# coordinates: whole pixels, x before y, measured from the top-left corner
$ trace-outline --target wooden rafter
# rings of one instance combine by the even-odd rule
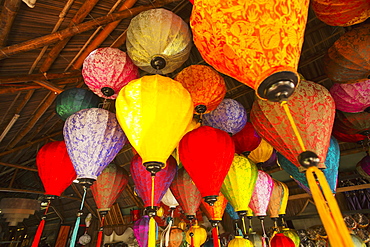
[[[45,73],[33,74],[14,75],[10,76],[0,76],[0,85],[2,84],[17,83],[33,81],[39,81],[50,80],[48,81],[57,80],[61,80],[69,78],[82,78],[81,71],[73,71],[61,73],[51,73],[43,74]]]
[[[0,47],[5,46],[7,41],[7,39],[16,16],[20,7],[22,0],[5,0],[4,5],[2,9],[2,11],[0,15]]]

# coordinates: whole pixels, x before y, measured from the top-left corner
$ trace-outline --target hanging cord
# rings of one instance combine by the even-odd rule
[[[264,242],[269,243],[269,239],[266,233],[264,225],[264,217],[259,217],[260,219],[260,221],[262,229],[262,234],[263,232],[262,238],[266,241]]]
[[[77,212],[77,217],[74,228],[73,233],[71,238],[69,247],[74,247],[77,237],[78,230],[82,213],[82,210],[84,205],[87,189],[85,186],[83,187],[84,191],[80,207],[78,214]]]
[[[45,224],[46,215],[48,211],[51,202],[52,201],[48,200],[48,203],[43,216],[41,221],[37,229],[36,234],[35,236],[31,247],[37,247],[39,244],[39,240],[40,242],[41,237]]]

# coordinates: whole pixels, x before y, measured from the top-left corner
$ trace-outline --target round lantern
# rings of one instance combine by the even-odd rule
[[[127,38],[126,45],[128,54],[136,65],[143,70],[152,74],[165,74],[170,73],[178,68],[188,59],[191,48],[191,32],[186,23],[178,16],[172,12],[162,8],[143,11],[132,19],[127,30]]]
[[[179,204],[169,188],[164,195],[162,199],[162,203],[166,205],[167,206],[172,209],[177,207]]]
[[[366,247],[366,243],[358,236],[354,234],[351,234],[351,238],[355,247]]]
[[[207,233],[205,229],[196,224],[192,226],[191,226],[187,232],[186,233],[186,242],[192,246],[196,247],[200,247],[203,243],[204,244],[207,238]]]
[[[132,80],[137,79],[139,76],[138,68],[133,63],[126,53],[117,48],[106,47],[104,48],[99,48],[91,52],[84,61],[82,71],[82,75],[87,86],[96,94],[100,97],[108,99],[115,99],[119,91],[128,83]]]
[[[262,139],[259,145],[256,149],[252,150],[250,154],[249,153],[248,158],[258,165],[263,163],[267,161],[272,155],[274,150],[272,146],[267,142],[263,139]]]
[[[294,243],[295,247],[299,247],[300,245],[300,239],[296,231],[292,229],[287,228],[283,228],[282,231],[283,234],[287,237],[291,239]]]
[[[254,247],[254,245],[250,240],[246,239],[241,236],[235,236],[235,238],[230,241],[228,245],[228,247]]]
[[[360,173],[359,174],[366,178],[370,178],[370,157],[368,154],[358,162],[356,166],[356,170]]]
[[[264,239],[260,235],[255,232],[250,232],[248,236],[249,236],[249,240],[253,243],[254,247],[266,247],[266,243]]]
[[[356,83],[352,83],[346,84],[336,83],[331,87],[330,92],[336,104],[336,108],[341,111],[354,113],[363,111],[370,112],[370,80],[366,79]]]
[[[143,158],[143,164],[154,174],[162,168],[171,154],[174,150],[192,120],[193,106],[191,97],[188,91],[179,83],[169,78],[157,75],[143,77],[130,83],[121,90],[117,98],[116,103],[117,117],[131,144],[138,153]]]
[[[187,171],[182,166],[178,171],[170,186],[172,192],[174,196],[179,203],[181,207],[185,212],[186,216],[189,220],[196,218],[196,213],[201,203],[202,197],[198,189],[190,177]]]
[[[366,0],[329,0],[331,1],[323,0],[312,0],[312,7],[317,17],[322,21],[327,24],[331,26],[349,26],[357,24],[362,22],[366,20],[370,15],[370,2]]]
[[[273,186],[273,180],[270,175],[264,172],[259,170],[258,172],[258,176],[254,189],[249,206],[253,211],[256,216],[262,216],[260,217],[266,216],[266,214],[269,202],[271,197]]]
[[[72,114],[79,111],[83,109],[92,108],[97,108],[100,102],[100,98],[92,92],[88,90],[80,88],[72,88],[64,91],[56,97],[56,105],[55,110],[59,117],[64,121]]]
[[[316,153],[320,159],[319,168],[325,168],[324,162],[330,142],[331,130],[333,125],[335,112],[335,104],[329,92],[322,86],[313,82],[302,80],[299,86],[286,104],[287,104],[306,149]],[[304,170],[297,158],[301,153],[304,154],[309,152],[302,152],[302,148],[293,130],[289,119],[284,111],[284,107],[276,102],[263,101],[258,98],[253,104],[251,112],[251,119],[254,126],[260,136],[273,146],[276,150],[302,170]],[[301,156],[303,162],[304,157]]]
[[[356,134],[369,135],[370,133],[370,113],[366,112],[352,113],[348,113],[337,110],[334,125],[334,129],[340,132],[350,134]]]
[[[231,99],[224,99],[218,106],[215,110],[209,113],[204,115],[204,124],[219,129],[223,130],[231,135],[235,134],[242,130],[246,124],[247,120],[247,114],[245,109],[240,103],[235,100]]]
[[[277,233],[271,238],[270,243],[270,247],[295,247],[295,243],[290,238],[286,236],[282,233]]]
[[[247,122],[242,130],[232,136],[235,146],[235,152],[239,154],[244,154],[242,155],[248,156],[249,153],[258,147],[261,142],[261,138],[255,130],[251,122]]]
[[[170,231],[169,242],[169,243],[168,247],[178,247],[183,243],[184,237],[184,233],[182,229],[176,227],[172,227]]]
[[[77,176],[70,158],[67,151],[66,145],[64,141],[54,141],[46,144],[41,148],[37,154],[36,159],[36,164],[38,169],[38,173],[41,180],[45,189],[45,194],[47,195],[60,196],[63,191],[68,187]]]
[[[215,109],[220,104],[224,97],[226,93],[226,85],[224,80],[222,76],[216,71],[209,66],[201,65],[192,65],[187,67],[177,74],[175,80],[180,82],[190,93],[193,101],[195,113],[200,114],[209,112]]]
[[[235,148],[231,137],[224,131],[207,126],[203,126],[187,133],[180,142],[179,147],[179,151],[180,159],[184,167],[187,171],[207,203],[211,205],[216,201],[223,181],[225,178],[231,165],[234,155]]]
[[[364,135],[358,134],[351,134],[343,133],[339,131],[334,128],[333,127],[332,134],[338,141],[347,142],[354,142],[359,143],[363,142],[363,141],[368,138]]]
[[[197,0],[193,7],[190,23],[193,33],[194,42],[204,60],[220,72],[232,77],[254,89],[259,97],[275,101],[288,97],[293,91],[299,80],[297,69],[302,45],[308,10],[309,0],[297,0],[291,1],[288,9],[285,1],[277,0],[273,2],[253,0],[240,4],[240,0],[222,1],[217,4],[204,0]]]
[[[329,49],[327,54],[323,59],[325,71],[327,75],[333,82],[342,83],[349,83],[359,81],[363,81],[364,79],[368,79],[370,68],[369,55],[370,30],[370,24],[365,24],[352,29],[341,36]]]
[[[103,109],[97,108],[92,108],[88,109],[84,109],[70,116],[65,122],[63,132],[67,150],[77,174],[77,178],[81,183],[91,184],[92,180],[96,180],[97,178],[104,169],[115,157],[125,144],[127,139],[124,133],[118,123],[115,114]]]

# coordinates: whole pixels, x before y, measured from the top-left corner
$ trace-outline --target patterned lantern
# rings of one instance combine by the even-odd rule
[[[338,141],[345,142],[353,142],[360,143],[364,141],[367,137],[363,135],[359,134],[349,134],[343,133],[339,131],[334,128],[333,129],[332,134]]]
[[[257,164],[261,164],[267,161],[272,155],[274,150],[272,146],[267,142],[263,139],[262,139],[258,147],[252,151],[251,152],[248,156],[248,158]]]
[[[239,218],[239,216],[233,207],[230,203],[231,202],[228,202],[225,210],[233,220],[238,220]]]
[[[148,241],[149,223],[150,219],[149,216],[145,215],[142,217],[134,223],[133,229],[134,235],[140,247],[147,247],[148,245]]]
[[[261,142],[261,138],[255,130],[251,122],[247,122],[243,129],[234,135],[232,137],[233,140],[235,145],[235,152],[239,154],[244,154],[246,157],[252,151],[258,147]]]
[[[169,78],[157,75],[143,77],[130,83],[121,90],[116,101],[117,117],[131,144],[138,153],[143,158],[143,164],[154,174],[162,168],[177,145],[192,119],[193,107],[191,96],[187,90],[179,83]]]
[[[349,26],[360,23],[366,20],[370,15],[370,2],[366,0],[312,0],[312,7],[317,17],[322,21],[327,24],[331,26]]]
[[[361,175],[366,178],[370,178],[370,157],[368,154],[357,163],[356,168],[357,170],[360,174]]]
[[[175,80],[180,82],[190,93],[192,98],[195,109],[194,109],[197,114],[207,113],[215,109],[220,104],[224,97],[226,93],[226,85],[224,80],[222,76],[217,72],[209,66],[201,65],[192,65],[179,72],[175,78]]]
[[[191,245],[189,246],[200,247],[206,241],[207,237],[207,233],[205,229],[196,224],[194,224],[194,225],[190,227],[188,231],[186,233],[186,242]]]
[[[169,10],[159,8],[145,11],[142,12],[132,19],[127,30],[127,42],[126,40],[127,51],[132,60],[138,67],[147,72],[153,74],[157,73],[164,74],[170,73],[178,68],[188,59],[191,48],[191,32],[186,23],[178,16]]]
[[[174,196],[179,203],[181,207],[184,211],[188,219],[194,219],[196,216],[196,212],[201,204],[202,197],[198,189],[191,179],[187,171],[182,167],[178,171],[170,186],[172,192]]]
[[[341,111],[345,112],[349,112],[353,113],[365,111],[370,112],[370,79],[366,79],[356,83],[352,83],[346,84],[336,83],[331,87],[330,92],[336,104],[336,108]]]
[[[282,233],[277,233],[271,238],[270,242],[270,246],[273,247],[283,247],[281,246],[288,247],[295,247],[295,243],[290,238],[286,236]]]
[[[300,240],[299,236],[295,230],[287,228],[283,228],[282,231],[282,232],[285,236],[289,238],[294,242],[295,246],[295,247],[299,247],[300,245]]]
[[[235,236],[235,238],[231,240],[228,244],[228,247],[254,247],[254,245],[250,240],[246,239],[241,236]]]
[[[136,190],[139,196],[144,202],[144,207],[149,207],[153,206],[158,208],[162,199],[169,187],[176,174],[177,168],[176,160],[171,156],[168,159],[165,167],[158,172],[155,177],[154,192],[154,205],[151,204],[152,186],[152,178],[151,174],[147,171],[143,165],[141,157],[139,155],[135,155],[132,159],[130,169],[131,175],[134,181]]]
[[[55,110],[59,117],[64,121],[72,114],[79,111],[83,109],[92,108],[97,108],[100,102],[100,98],[92,92],[88,90],[80,88],[72,88],[64,91],[56,97],[56,105]]]
[[[176,208],[179,204],[169,188],[164,195],[162,199],[162,203],[171,208]]]
[[[202,208],[204,209],[203,211],[203,213],[204,211],[208,218],[211,222],[218,222],[222,221],[222,218],[226,208],[226,206],[228,202],[221,192],[220,191],[217,201],[213,204],[215,205],[211,206],[203,201],[202,202]]]
[[[251,199],[249,206],[253,211],[256,216],[266,216],[266,214],[273,187],[273,180],[270,175],[264,172],[259,170],[258,172],[258,176]]]
[[[228,172],[232,162],[235,148],[231,137],[224,131],[207,126],[203,126],[187,133],[180,142],[179,147],[179,151],[180,159],[184,167],[187,171],[207,203],[211,205],[216,201],[223,181]]]
[[[342,83],[352,83],[358,81],[362,81],[369,76],[370,65],[369,58],[370,48],[368,44],[370,43],[370,24],[367,24],[356,27],[342,35],[329,49],[327,54],[323,59],[325,71],[327,75],[333,82]]]
[[[350,134],[356,134],[369,135],[370,133],[370,113],[366,112],[352,113],[348,113],[337,110],[336,113],[335,121],[334,125],[334,129],[340,132]]]
[[[128,83],[132,80],[137,79],[139,76],[138,68],[133,63],[126,53],[116,48],[104,47],[106,48],[99,48],[91,52],[85,59],[83,64],[82,75],[87,86],[96,94],[100,97],[108,99],[116,99],[119,91]]]
[[[204,124],[215,128],[220,129],[232,135],[237,133],[243,129],[246,124],[247,120],[247,114],[245,109],[240,103],[235,100],[231,99],[224,99],[218,106],[215,110],[209,113],[204,115]]]
[[[267,99],[279,101],[281,97],[288,97],[293,91],[299,80],[297,69],[302,45],[308,10],[309,0],[296,0],[288,2],[281,0],[275,0],[274,2],[253,0],[242,3],[238,0],[213,2],[204,0],[197,0],[193,7],[190,23],[193,33],[194,42],[205,61],[220,72],[230,76],[256,90],[258,96]]]
[[[45,194],[48,195],[60,196],[63,191],[68,187],[77,176],[70,158],[67,151],[66,145],[64,141],[56,141],[48,143],[41,148],[37,154],[36,159],[36,163],[38,170],[39,176],[42,182],[45,189]]]
[[[79,181],[91,184],[92,180],[96,180],[97,178],[104,169],[115,157],[118,152],[119,152],[126,142],[126,137],[118,123],[115,114],[103,109],[97,108],[92,108],[88,109],[85,109],[71,115],[65,122],[63,132],[67,150],[76,171]]]
[[[30,215],[35,213],[35,211],[40,209],[40,204],[38,200],[23,198],[2,198],[0,202],[0,206],[2,215],[6,222],[9,222],[9,226],[17,226],[20,221],[21,223],[24,219],[29,217]]]
[[[322,86],[313,82],[302,80],[299,86],[286,104],[289,108],[306,149],[315,152],[319,157],[321,162],[318,167],[325,168],[323,161],[325,160],[326,155],[330,142],[330,138],[335,112],[335,104],[329,92]],[[279,152],[291,161],[295,166],[302,168],[297,157],[302,151],[301,146],[291,126],[290,121],[283,108],[279,103],[259,100],[256,100],[253,104],[251,114],[251,120],[257,132]]]
[[[330,140],[330,144],[326,158],[325,163],[326,167],[323,171],[333,193],[335,193],[337,182],[339,164],[340,154],[340,150],[339,145],[335,138],[332,137]],[[294,165],[282,155],[278,152],[278,160],[281,167],[293,177],[293,179],[297,181],[300,186],[304,189],[310,194],[311,192],[309,188],[308,183],[306,177],[304,173],[299,172],[298,168]]]
[[[282,184],[280,184],[280,182],[274,179],[273,180],[273,187],[270,199],[267,210],[267,212],[270,217],[270,218],[277,219],[279,216],[279,211],[281,203],[283,197],[283,193],[284,193]]]
[[[184,237],[184,233],[182,229],[174,227],[172,227],[170,232],[169,243],[168,247],[179,247],[183,242]]]

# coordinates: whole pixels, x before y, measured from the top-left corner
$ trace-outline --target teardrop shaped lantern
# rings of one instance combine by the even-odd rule
[[[116,112],[118,120],[133,147],[143,159],[143,164],[154,174],[164,167],[166,161],[176,147],[192,119],[193,107],[192,100],[190,94],[180,83],[175,81],[170,78],[158,75],[146,76],[131,82],[120,91],[116,101]]]
[[[172,192],[174,196],[179,203],[181,207],[184,211],[186,216],[190,221],[196,217],[196,213],[201,203],[202,199],[200,192],[190,177],[190,176],[183,166],[182,168],[178,169],[177,173],[170,186]]]
[[[207,113],[215,109],[221,102],[223,100],[226,93],[226,86],[225,82],[223,78],[219,73],[209,66],[201,65],[192,65],[185,68],[180,72],[179,72],[175,78],[175,80],[180,82],[190,93],[193,101],[194,106],[194,110],[196,114],[200,114]]]
[[[281,203],[281,199],[282,201],[284,190],[283,192],[283,187],[280,183],[280,182],[274,179],[273,180],[273,187],[269,203],[268,204],[267,212],[270,218],[271,218],[274,220],[278,218],[279,216],[279,211]]]
[[[312,7],[318,19],[331,26],[349,26],[357,24],[362,22],[366,20],[370,15],[370,2],[366,0],[333,0],[329,1],[323,0],[312,0]]]
[[[239,154],[243,154],[244,156],[248,156],[250,152],[257,148],[260,144],[262,139],[255,130],[251,122],[247,122],[242,130],[232,136],[235,146],[235,152]]]
[[[137,79],[139,76],[138,68],[134,64],[126,53],[117,48],[106,47],[104,48],[99,48],[91,52],[84,61],[82,71],[82,75],[87,86],[96,94],[100,97],[108,99],[116,99],[118,92],[128,83],[132,80]]]
[[[356,134],[369,135],[370,133],[370,113],[367,112],[349,113],[344,112],[337,110],[336,113],[334,125],[334,129],[340,132],[346,133],[349,134]]]
[[[100,102],[100,98],[95,94],[91,91],[85,89],[79,88],[72,88],[64,91],[57,96],[55,110],[59,117],[64,121],[71,115],[83,109],[92,108],[97,108]]]
[[[81,183],[90,184],[97,178],[104,169],[115,157],[125,144],[127,139],[123,131],[118,123],[114,113],[112,113],[104,109],[96,108],[91,108],[89,109],[84,109],[71,115],[65,122],[63,132],[67,150],[77,174],[77,178]]]
[[[335,126],[332,131],[332,135],[339,141],[344,142],[348,142],[359,143],[363,142],[363,141],[368,138],[364,135],[358,134],[349,134],[341,132],[335,129]]]
[[[176,208],[179,204],[169,188],[164,195],[161,201],[164,204],[170,208]]]
[[[327,89],[316,83],[308,81],[302,80],[299,86],[286,104],[289,108],[294,120],[295,124],[303,142],[306,150],[316,153],[320,159],[319,168],[325,168],[324,162],[330,142],[331,130],[333,125],[335,112],[335,103]],[[250,116],[253,124],[259,135],[274,147],[276,151],[282,154],[301,170],[305,170],[299,162],[298,157],[303,152],[301,144],[295,133],[292,129],[290,121],[285,112],[283,107],[277,102],[270,102],[257,99],[253,104]]]
[[[267,215],[267,210],[268,206],[271,196],[274,182],[270,175],[262,171],[258,170],[258,176],[251,199],[249,206],[253,211],[256,216],[262,216],[262,217]]]
[[[259,145],[256,149],[252,150],[250,154],[249,153],[248,158],[258,165],[262,165],[262,163],[266,162],[272,155],[274,150],[272,146],[267,142],[263,139],[262,139]]]
[[[221,188],[222,183],[231,165],[234,155],[234,145],[230,136],[224,131],[207,126],[203,126],[187,133],[180,142],[179,147],[179,151],[180,159],[184,167],[199,190],[205,201],[211,205],[216,201]]]
[[[246,124],[247,120],[247,114],[245,109],[242,104],[235,100],[231,99],[224,99],[217,107],[217,108],[209,113],[204,115],[204,124],[224,131],[232,135],[236,134],[243,129]]]
[[[270,246],[273,247],[283,247],[281,246],[288,247],[295,247],[294,241],[290,239],[290,238],[286,236],[282,233],[277,233],[271,238],[270,242]]]
[[[172,12],[162,8],[143,11],[132,19],[127,30],[127,42],[126,40],[127,52],[135,64],[141,69],[152,74],[167,74],[172,72],[178,68],[188,59],[192,45],[191,38],[191,33],[187,24],[178,16]]]
[[[36,164],[38,169],[38,173],[44,187],[46,195],[55,196],[60,196],[63,191],[68,187],[77,176],[70,158],[67,151],[66,145],[64,141],[56,141],[45,144],[38,152],[36,158]]]
[[[197,223],[193,225],[192,225],[186,233],[186,241],[190,246],[199,247],[203,244],[204,244],[207,238],[207,234],[206,230],[202,227],[200,227]]]
[[[355,83],[344,84],[340,83],[334,83],[332,87],[330,88],[330,92],[336,104],[336,109],[340,110],[340,111],[353,113],[365,111],[370,113],[370,79],[366,79]]]
[[[328,52],[323,59],[324,68],[327,75],[333,82],[342,83],[351,83],[369,78],[370,67],[369,56],[370,50],[369,46],[370,38],[370,24],[365,24],[354,28],[351,30],[343,34],[328,50]]]
[[[235,238],[231,240],[228,244],[229,247],[254,247],[254,245],[250,240],[246,239],[241,236],[235,236]]]
[[[134,223],[133,229],[134,235],[140,247],[147,247],[148,245],[148,239],[149,225],[150,217],[146,215],[144,215],[138,220]]]
[[[289,189],[287,185],[285,183],[281,182],[279,183],[282,185],[283,191],[283,195],[281,201],[281,203],[278,214],[282,217],[285,216],[286,212],[286,210],[289,198]]]
[[[300,80],[297,70],[304,34],[308,10],[309,0],[294,0],[287,5],[286,1],[276,0],[272,3],[268,1],[262,1],[255,0],[241,3],[237,0],[220,2],[216,4],[205,0],[197,0],[194,4],[190,21],[194,42],[204,60],[220,72],[232,77],[254,89],[259,97],[275,101],[289,97]]]

